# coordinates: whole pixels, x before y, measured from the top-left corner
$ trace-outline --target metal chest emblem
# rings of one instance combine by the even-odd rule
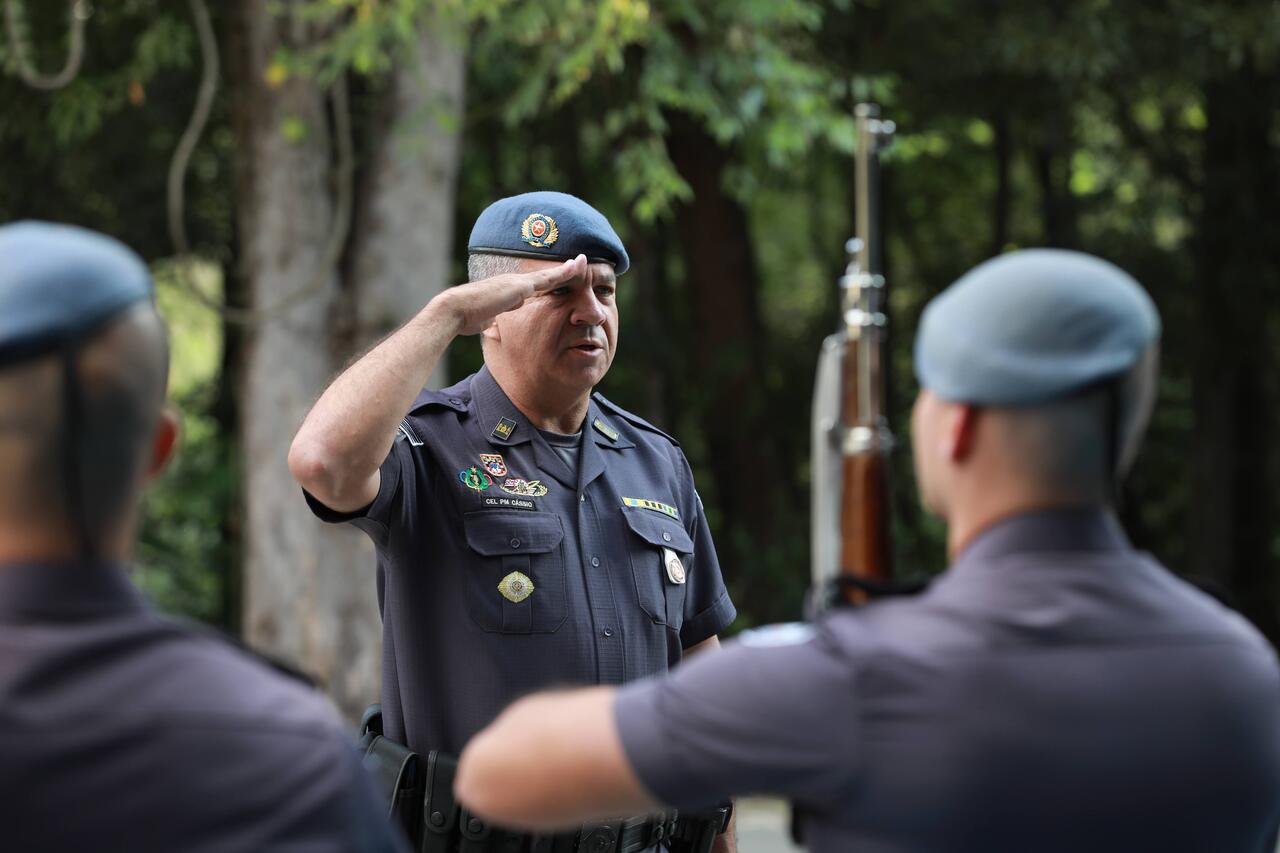
[[[524,497],[538,497],[545,496],[548,492],[548,487],[537,480],[530,481],[520,478],[507,478],[499,487],[507,493]]]
[[[512,434],[517,426],[516,422],[506,417],[502,417],[492,431],[491,436],[503,440],[508,439]]]
[[[527,600],[534,590],[534,585],[529,577],[519,571],[511,573],[504,577],[498,586],[499,591],[507,600],[517,604]]]
[[[504,460],[501,454],[480,454],[479,458],[485,470],[494,477],[504,477],[509,473]]]
[[[558,238],[558,229],[554,219],[541,213],[534,213],[525,218],[521,226],[521,238],[531,246],[539,248],[548,247],[554,244]]]
[[[643,508],[653,510],[667,515],[672,518],[679,518],[678,510],[674,506],[652,500],[628,497],[623,497],[622,500],[625,506],[635,508]]]
[[[470,489],[477,491],[482,491],[487,489],[492,483],[491,479],[482,471],[473,465],[472,467],[459,472],[459,480]]]
[[[679,585],[685,583],[687,578],[685,569],[678,555],[672,550],[668,548],[662,548],[663,560],[667,576],[671,583]]]

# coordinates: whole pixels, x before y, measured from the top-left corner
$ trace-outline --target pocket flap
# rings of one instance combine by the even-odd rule
[[[647,509],[623,507],[622,511],[626,522],[633,532],[654,546],[670,548],[675,551],[690,554],[694,552],[694,545],[688,534],[678,522]]]
[[[468,545],[479,554],[487,556],[528,553],[544,553],[554,550],[563,539],[563,529],[559,515],[521,511],[495,510],[481,510],[465,513],[463,520]]]

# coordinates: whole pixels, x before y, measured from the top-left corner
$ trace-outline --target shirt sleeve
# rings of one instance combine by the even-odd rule
[[[829,635],[805,625],[785,625],[749,632],[717,652],[694,657],[666,676],[635,682],[621,688],[613,710],[627,758],[645,787],[659,800],[680,809],[699,810],[737,795],[760,794],[780,795],[818,806],[837,800],[853,782],[858,722],[853,703],[851,666]]]
[[[687,589],[684,602],[684,616],[680,634],[681,647],[687,649],[723,632],[736,618],[736,609],[726,588],[715,548],[700,499],[693,488],[691,472],[682,457],[687,487],[693,497],[693,529],[690,534],[694,544],[692,560],[687,572]]]
[[[367,533],[376,545],[385,546],[389,537],[389,531],[415,502],[412,449],[403,433],[398,433],[390,451],[380,467],[380,481],[378,493],[368,506],[351,512],[341,512],[328,507],[304,489],[303,493],[310,510],[321,520],[328,523],[349,523]]]

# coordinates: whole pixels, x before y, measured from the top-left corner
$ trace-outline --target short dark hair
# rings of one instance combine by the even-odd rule
[[[77,410],[72,421],[68,419],[67,369],[61,352],[0,371],[0,399],[26,399],[22,416],[0,423],[0,437],[8,447],[0,459],[0,511],[10,518],[38,521],[60,518],[96,539],[108,532],[125,516],[137,498],[138,481],[163,405],[168,373],[168,344],[163,324],[151,304],[141,304],[117,316],[80,343],[72,356]]]

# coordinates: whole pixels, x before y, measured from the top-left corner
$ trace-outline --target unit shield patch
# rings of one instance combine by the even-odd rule
[[[493,477],[505,477],[508,472],[504,459],[501,454],[480,454],[479,458],[486,471]]]
[[[499,592],[509,601],[517,604],[527,600],[534,590],[534,585],[529,577],[520,572],[512,572],[502,579],[498,587]]]
[[[541,213],[531,213],[523,222],[521,226],[521,237],[525,242],[534,247],[541,248],[548,247],[554,244],[558,238],[558,229],[554,219]]]

